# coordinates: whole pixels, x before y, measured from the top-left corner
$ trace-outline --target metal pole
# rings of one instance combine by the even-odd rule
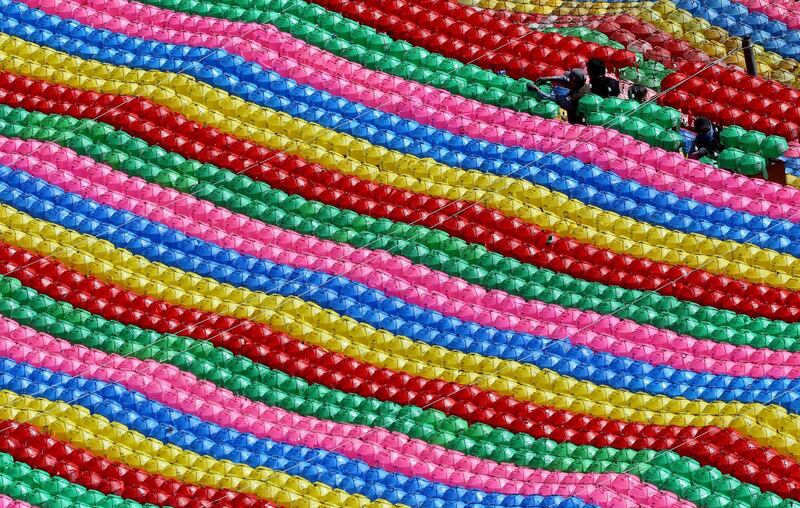
[[[750,36],[744,36],[742,39],[742,48],[744,55],[746,66],[747,73],[753,76],[758,76],[757,68],[752,41]]]

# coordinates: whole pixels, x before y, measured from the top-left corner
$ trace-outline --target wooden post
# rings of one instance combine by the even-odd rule
[[[766,174],[767,180],[782,185],[786,185],[786,174],[785,165],[784,161],[779,159],[775,159],[768,162],[766,170],[767,176]]]
[[[746,66],[747,73],[753,76],[758,76],[757,68],[752,41],[750,36],[744,36],[742,39],[742,48],[744,55]]]

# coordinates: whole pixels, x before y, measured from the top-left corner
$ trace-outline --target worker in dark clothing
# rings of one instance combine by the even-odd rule
[[[593,58],[588,61],[587,67],[591,88],[590,92],[603,98],[616,97],[620,95],[620,90],[619,81],[606,75],[606,66],[603,61],[596,58]]]
[[[560,76],[541,78],[534,83],[528,83],[528,89],[535,92],[545,99],[551,100],[555,102],[566,112],[570,123],[580,123],[581,119],[578,113],[578,103],[583,96],[589,93],[590,88],[587,83],[586,74],[580,69],[574,69]],[[538,85],[551,80],[555,86],[552,93],[547,93],[540,89]]]
[[[695,119],[694,128],[696,135],[695,139],[689,152],[690,159],[700,159],[704,157],[716,158],[724,148],[720,140],[720,133],[718,128],[708,119],[704,117],[699,117]]]
[[[646,99],[647,93],[647,88],[639,84],[635,84],[629,88],[628,93],[628,98],[635,101],[639,103],[644,103]]]

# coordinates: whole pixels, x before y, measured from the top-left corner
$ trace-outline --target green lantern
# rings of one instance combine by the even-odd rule
[[[579,104],[579,109],[582,113],[587,114],[600,111],[603,100],[602,98],[596,95],[592,94],[587,94],[580,99]]]
[[[665,129],[677,129],[681,124],[681,115],[679,111],[670,107],[659,107],[659,109],[653,116],[651,121],[652,121]]]
[[[773,159],[782,156],[788,149],[788,143],[783,137],[771,135],[767,137],[761,145],[761,154],[768,159]]]
[[[738,162],[746,153],[737,148],[725,148],[719,155],[717,160],[719,167],[733,171],[736,171],[738,167]]]
[[[746,130],[738,126],[730,126],[723,128],[720,134],[720,141],[725,147],[740,148],[742,147],[741,139],[747,132]]]
[[[556,118],[559,113],[559,106],[555,103],[551,101],[539,101],[532,109],[534,114],[546,118]]]
[[[683,145],[683,138],[677,131],[662,129],[657,138],[656,144],[665,150],[674,151],[679,151]]]
[[[615,97],[613,97],[602,100],[601,107],[601,111],[612,114],[618,114],[622,113],[621,107],[620,105],[623,100]]]
[[[738,160],[738,169],[740,173],[750,176],[760,175],[764,173],[766,169],[766,161],[764,157],[753,153],[747,153]]]
[[[741,145],[741,149],[750,153],[760,153],[762,143],[766,140],[766,136],[762,133],[758,131],[746,131],[740,139]]]
[[[593,125],[602,125],[612,127],[614,123],[618,122],[618,117],[613,117],[608,113],[597,111],[599,112],[593,112],[586,115],[586,120],[588,124]]]

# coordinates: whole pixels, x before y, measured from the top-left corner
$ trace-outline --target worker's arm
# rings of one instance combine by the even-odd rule
[[[555,94],[551,92],[552,93],[546,93],[534,83],[528,83],[527,88],[529,91],[537,93],[539,95],[543,98],[554,100],[555,98]]]
[[[703,157],[710,155],[709,150],[705,147],[697,146],[699,145],[694,141],[689,151],[688,157],[691,159],[698,160]]]

